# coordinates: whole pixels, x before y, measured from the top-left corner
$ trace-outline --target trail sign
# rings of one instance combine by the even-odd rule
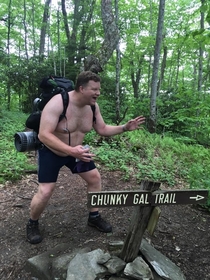
[[[196,204],[200,203],[201,204],[205,203],[208,197],[208,190],[175,190],[171,191],[165,190],[160,190],[152,192],[143,190],[139,191],[119,191],[105,192],[107,191],[99,192],[90,192],[88,195],[88,207],[103,207],[136,206],[149,206],[164,205],[187,204]]]

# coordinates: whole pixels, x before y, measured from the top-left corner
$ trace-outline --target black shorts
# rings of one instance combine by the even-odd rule
[[[96,167],[93,161],[88,162],[78,161],[77,163],[76,158],[75,158],[71,156],[62,157],[57,155],[51,151],[51,150],[44,146],[43,148],[38,151],[38,181],[41,183],[47,183],[56,182],[61,167],[66,166],[70,169],[73,174],[78,173],[86,172],[95,169]]]

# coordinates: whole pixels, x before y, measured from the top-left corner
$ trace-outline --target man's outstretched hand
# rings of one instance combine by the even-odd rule
[[[145,117],[141,116],[139,116],[127,122],[124,127],[125,127],[125,131],[132,131],[137,129],[141,129],[144,128],[140,126],[144,123],[145,123]]]

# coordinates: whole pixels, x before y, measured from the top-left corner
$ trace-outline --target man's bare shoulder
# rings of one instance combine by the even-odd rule
[[[63,103],[61,94],[57,94],[51,98],[46,105],[45,104],[44,110],[52,110],[53,108],[53,111],[57,111],[58,109],[58,111],[63,108]]]

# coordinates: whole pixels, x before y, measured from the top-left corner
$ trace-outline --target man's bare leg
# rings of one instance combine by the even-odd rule
[[[93,169],[93,170],[81,173],[78,174],[86,181],[87,185],[87,192],[100,192],[101,190],[101,178],[100,174],[97,169]],[[98,212],[98,208],[91,208],[90,211],[88,221],[88,225],[91,226],[96,227],[99,231],[106,232],[111,232],[112,230],[112,226],[107,222],[103,219],[101,217],[99,213]]]
[[[34,196],[31,202],[31,210],[30,219],[27,225],[27,240],[32,244],[36,244],[41,242],[42,238],[39,229],[39,225],[38,220],[40,216],[46,207],[48,203],[48,202],[52,195],[55,188],[56,183],[40,183],[39,186],[38,191]]]
[[[48,202],[52,195],[56,185],[56,183],[40,183],[39,186],[38,191],[34,196],[31,202],[31,212],[30,216],[32,220],[38,220],[40,216],[46,207],[48,203]]]

